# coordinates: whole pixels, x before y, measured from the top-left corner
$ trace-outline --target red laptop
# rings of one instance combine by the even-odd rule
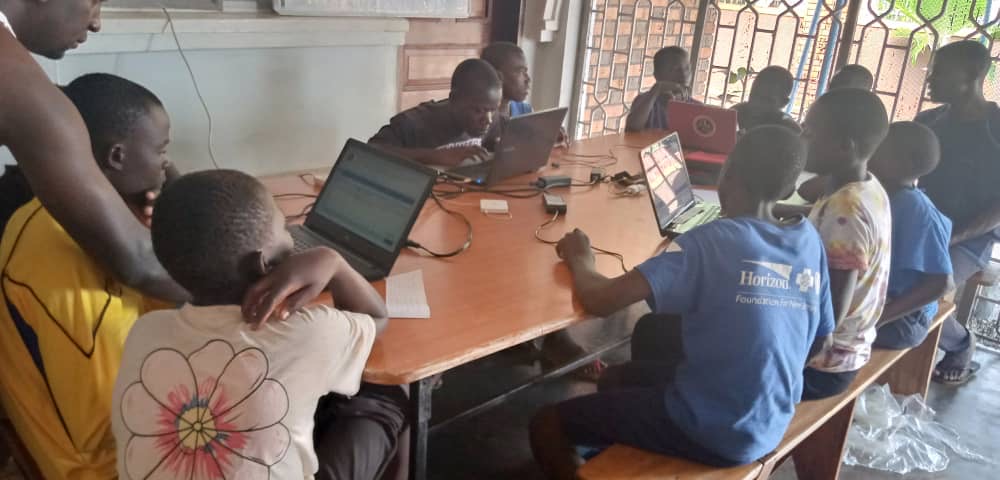
[[[724,164],[727,156],[735,146],[737,139],[737,111],[708,105],[678,102],[669,102],[667,116],[670,128],[678,133],[681,143],[685,148],[685,158],[689,161],[720,165]]]

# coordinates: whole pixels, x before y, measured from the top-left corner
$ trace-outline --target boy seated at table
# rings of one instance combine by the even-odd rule
[[[575,294],[588,313],[603,316],[645,299],[655,314],[641,318],[632,337],[637,341],[661,343],[623,368],[635,368],[639,374],[609,389],[543,408],[531,422],[531,449],[549,479],[573,479],[580,462],[574,447],[602,448],[617,443],[717,466],[747,464],[775,449],[790,422],[802,390],[801,368],[834,327],[823,244],[815,228],[803,217],[780,221],[771,214],[775,202],[790,195],[805,162],[805,148],[796,134],[782,127],[766,126],[752,130],[738,141],[722,172],[718,194],[727,217],[704,225],[677,238],[666,250],[621,277],[608,278],[597,271],[587,235],[577,230],[565,236],[556,247],[571,272]],[[684,345],[680,363],[670,363],[677,358],[676,345]]]
[[[489,63],[494,67],[502,82],[502,99],[498,113],[505,118],[512,118],[532,113],[533,109],[532,105],[526,101],[531,85],[531,78],[528,72],[527,60],[522,49],[514,43],[508,42],[493,42],[481,51],[481,59]],[[560,127],[560,132],[556,142],[557,146],[565,146],[568,141],[568,136],[564,127]]]
[[[952,267],[949,252],[951,233],[951,222],[917,186],[917,179],[934,170],[941,156],[937,137],[929,128],[914,122],[897,122],[890,125],[889,132],[869,163],[869,171],[879,179],[889,195],[892,218],[892,252],[886,304],[878,323],[877,336],[873,346],[894,349],[912,348],[922,343],[938,308],[938,301],[952,286]]]
[[[874,78],[871,72],[865,67],[859,64],[849,64],[841,68],[830,80],[828,84],[828,91],[843,88],[854,88],[871,91],[874,85]]]
[[[110,426],[111,394],[126,335],[139,315],[156,304],[115,279],[103,266],[104,260],[89,256],[63,229],[36,197],[15,211],[0,241],[0,262],[4,307],[0,311],[0,383],[4,408],[44,478],[106,479],[115,477],[115,448]],[[72,81],[63,91],[76,106],[89,132],[93,154],[107,179],[138,217],[145,218],[146,192],[160,190],[170,164],[166,152],[170,137],[170,121],[161,101],[150,91],[125,79],[107,74],[87,74]]]
[[[670,101],[695,102],[691,97],[690,84],[691,74],[689,56],[687,51],[678,46],[664,47],[655,53],[653,61],[655,83],[651,89],[636,96],[629,110],[625,127],[626,132],[634,132],[650,129],[668,129],[667,107]]]
[[[766,125],[778,125],[786,127],[796,132],[801,130],[799,125],[784,110],[789,102],[794,82],[792,74],[786,69],[779,66],[769,66],[760,71],[756,77],[751,88],[747,102],[741,103],[732,107],[738,114],[739,132],[744,133],[755,127]]]
[[[868,162],[887,133],[888,121],[885,107],[877,96],[869,91],[847,88],[828,92],[814,103],[806,118],[802,135],[808,146],[807,170],[827,178],[821,198],[811,207],[809,218],[819,231],[825,245],[829,263],[831,292],[836,321],[832,340],[809,363],[805,371],[804,400],[817,399],[841,393],[850,385],[857,373],[870,359],[872,343],[876,336],[876,325],[883,311],[890,274],[892,221],[888,197],[878,178],[868,172]]]
[[[285,228],[285,219],[262,184],[251,176],[231,170],[211,170],[183,176],[166,189],[156,202],[151,229],[155,254],[172,277],[192,294],[193,301],[178,310],[152,312],[140,318],[129,333],[113,395],[112,424],[118,450],[118,474],[123,478],[188,478],[193,470],[208,478],[310,478],[370,480],[381,477],[394,455],[405,420],[405,396],[399,387],[361,386],[361,377],[376,336],[387,325],[386,308],[378,292],[333,249],[317,248],[293,254],[293,240]],[[291,312],[273,301],[294,291],[287,303],[314,298],[327,289],[337,305],[318,305]],[[241,310],[244,298],[262,298],[261,303]],[[271,320],[251,325],[243,315]]]
[[[526,102],[531,84],[531,78],[528,72],[527,60],[522,49],[514,43],[508,42],[494,42],[483,49],[479,58],[493,66],[502,82],[502,97],[498,113],[510,118],[532,113],[533,109],[530,103]]]
[[[451,78],[451,87],[448,99],[425,102],[395,115],[368,142],[417,162],[444,168],[454,167],[469,159],[485,159],[487,148],[492,148],[499,134],[499,122],[494,122],[501,104],[502,96],[502,83],[496,71],[487,61],[479,59],[466,59],[457,66]]]

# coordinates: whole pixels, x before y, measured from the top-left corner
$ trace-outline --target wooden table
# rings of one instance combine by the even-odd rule
[[[541,197],[514,199],[487,193],[469,193],[443,203],[450,209],[464,213],[473,225],[473,241],[468,251],[447,260],[428,257],[411,250],[403,250],[393,269],[394,275],[422,269],[431,319],[394,319],[376,341],[364,374],[364,381],[390,385],[410,385],[411,407],[411,479],[425,479],[428,425],[431,414],[431,377],[507,348],[564,328],[588,318],[573,297],[569,272],[559,260],[552,245],[542,243],[533,236],[537,227],[552,217],[543,208]],[[595,186],[553,189],[568,203],[568,214],[540,233],[546,239],[557,240],[566,232],[579,227],[589,235],[593,245],[622,254],[629,269],[658,252],[665,244],[658,232],[648,196],[614,197],[607,183]],[[579,141],[567,152],[584,155],[615,155],[617,163],[606,168],[608,175],[624,170],[634,174],[639,172],[638,150],[664,136],[664,132],[647,132],[639,134],[614,135]],[[448,251],[462,244],[467,234],[464,224],[428,200],[409,237],[434,251]],[[569,165],[575,161],[611,163],[608,159],[577,157],[557,149],[541,175],[568,174],[581,183],[588,182],[591,166]],[[273,193],[317,193],[318,189],[295,173],[261,179]],[[479,199],[499,197],[508,201],[512,219],[489,217],[480,212]],[[606,275],[621,275],[620,263],[613,257],[598,254],[597,267]],[[279,205],[289,215],[299,213],[311,199],[279,199]],[[496,189],[526,186],[538,177],[538,173],[509,179]],[[373,284],[384,294],[384,280]]]

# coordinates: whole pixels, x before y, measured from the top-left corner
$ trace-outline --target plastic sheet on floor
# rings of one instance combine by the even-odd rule
[[[947,468],[952,455],[988,464],[992,462],[961,437],[955,430],[933,420],[936,412],[928,406],[920,395],[901,397],[893,396],[888,387],[883,385],[871,385],[857,400],[852,427],[849,432],[844,464],[903,474],[916,471],[939,472]]]

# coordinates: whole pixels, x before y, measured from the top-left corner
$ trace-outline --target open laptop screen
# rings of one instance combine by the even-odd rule
[[[395,252],[407,234],[416,212],[422,208],[429,177],[427,172],[412,165],[390,158],[376,150],[353,145],[349,143],[330,176],[313,209],[313,213],[387,252]]]
[[[682,213],[694,203],[695,199],[690,180],[684,164],[684,158],[680,142],[676,133],[672,133],[668,136],[642,150],[640,156],[658,225],[662,232]]]

